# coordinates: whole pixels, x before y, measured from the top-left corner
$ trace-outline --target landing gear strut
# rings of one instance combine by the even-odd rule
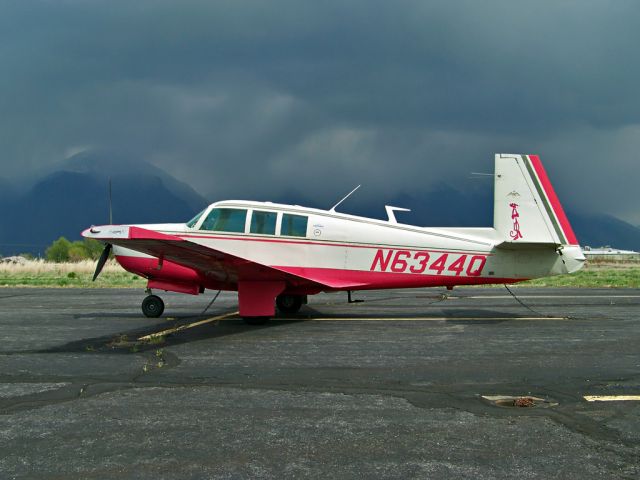
[[[164,308],[164,304],[163,300],[159,297],[155,295],[149,295],[142,301],[142,311],[145,316],[151,318],[156,318],[163,314]]]
[[[298,295],[285,294],[277,296],[276,301],[276,306],[280,312],[290,314],[298,312],[304,302],[305,303],[303,295]]]

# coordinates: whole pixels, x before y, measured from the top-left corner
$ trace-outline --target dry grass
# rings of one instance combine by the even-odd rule
[[[0,263],[0,275],[6,274],[15,275],[30,275],[49,274],[66,275],[72,272],[77,274],[94,273],[97,261],[91,260],[85,260],[78,262],[69,262],[61,263],[47,262],[42,259],[28,260],[23,264],[13,263]],[[109,259],[104,267],[103,273],[119,273],[124,271],[114,259]]]
[[[146,280],[142,278],[125,271],[115,260],[111,259],[105,265],[98,279],[94,283],[92,279],[96,266],[96,261],[88,260],[78,262],[60,263],[46,262],[42,260],[30,260],[23,263],[0,263],[0,287],[80,287],[84,288],[99,287],[132,287],[139,288],[145,285]]]
[[[91,282],[96,265],[95,261],[88,260],[75,263],[55,263],[38,260],[27,261],[23,264],[0,263],[0,287],[81,287],[86,288],[123,287],[144,288],[146,280],[123,270],[112,258],[107,263],[96,282]],[[608,261],[590,261],[583,270],[571,275],[564,275],[544,278],[521,283],[521,286],[575,287],[601,287],[640,288],[640,262]]]

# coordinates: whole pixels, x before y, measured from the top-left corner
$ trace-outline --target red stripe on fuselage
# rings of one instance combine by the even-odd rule
[[[518,279],[514,278],[464,277],[449,275],[436,275],[414,274],[353,270],[281,266],[274,266],[273,268],[310,279],[323,284],[341,283],[351,286],[343,288],[334,288],[334,290],[355,290],[397,288],[410,288],[444,286],[494,284],[512,283],[527,280],[527,278]]]
[[[537,155],[528,155],[539,179],[560,224],[569,244],[572,245],[578,245],[578,241],[560,202],[547,175],[542,163]]]
[[[424,251],[455,254],[480,254],[489,256],[494,255],[487,251],[475,250],[448,250],[426,247],[408,247],[400,245],[389,245],[375,244],[365,245],[345,243],[308,240],[296,240],[243,236],[210,235],[204,234],[199,235],[175,233],[182,238],[201,238],[217,240],[227,240],[257,242],[308,245],[368,249],[374,249],[395,250],[400,249],[410,251]]]
[[[462,277],[450,275],[432,275],[336,269],[283,266],[274,266],[275,269],[322,284],[345,285],[345,287],[326,288],[334,290],[358,290],[396,288],[410,288],[463,285],[471,285],[512,283],[527,280],[526,278],[470,277]],[[224,284],[199,274],[196,270],[164,260],[161,270],[158,270],[158,260],[154,258],[144,258],[118,255],[116,259],[126,270],[136,274],[167,284],[158,288],[186,293],[196,293],[195,287],[201,285],[213,290],[219,288],[233,290],[237,289],[237,284],[228,283]],[[319,288],[315,287],[308,293],[317,293]],[[187,292],[183,288],[187,288],[191,291]],[[171,283],[175,284],[172,288]]]

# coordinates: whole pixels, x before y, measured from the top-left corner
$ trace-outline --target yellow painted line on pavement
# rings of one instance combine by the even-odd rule
[[[233,312],[214,317],[199,321],[188,324],[181,325],[176,327],[157,332],[138,338],[138,341],[143,341],[148,340],[159,337],[165,336],[169,334],[203,325],[209,323],[221,320],[237,315],[240,312],[236,311]]]
[[[589,294],[581,295],[528,295],[517,295],[518,298],[523,299],[571,299],[594,298],[614,299],[619,298],[640,298],[640,295],[587,295]],[[475,295],[471,296],[455,295],[450,295],[447,299],[509,299],[514,297],[508,295]]]
[[[586,395],[582,397],[587,401],[592,402],[601,401],[599,402],[608,401],[640,401],[640,395]]]
[[[279,321],[336,321],[340,322],[359,321],[532,321],[555,320],[567,320],[567,318],[561,317],[459,317],[319,317],[315,318],[311,317],[301,317],[279,318],[275,317],[274,320]],[[181,325],[143,336],[136,339],[139,341],[146,341],[209,323],[228,319],[240,313],[236,311],[230,313],[187,324]]]
[[[299,318],[275,318],[279,321],[299,321],[303,320],[314,321],[485,321],[489,320],[502,321],[527,321],[568,320],[568,318],[562,317],[314,317],[305,318],[301,317]]]

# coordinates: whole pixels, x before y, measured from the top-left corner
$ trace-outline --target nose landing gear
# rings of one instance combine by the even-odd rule
[[[149,318],[156,318],[163,314],[164,308],[164,304],[163,300],[159,297],[155,295],[149,295],[142,301],[142,311],[145,316]]]

